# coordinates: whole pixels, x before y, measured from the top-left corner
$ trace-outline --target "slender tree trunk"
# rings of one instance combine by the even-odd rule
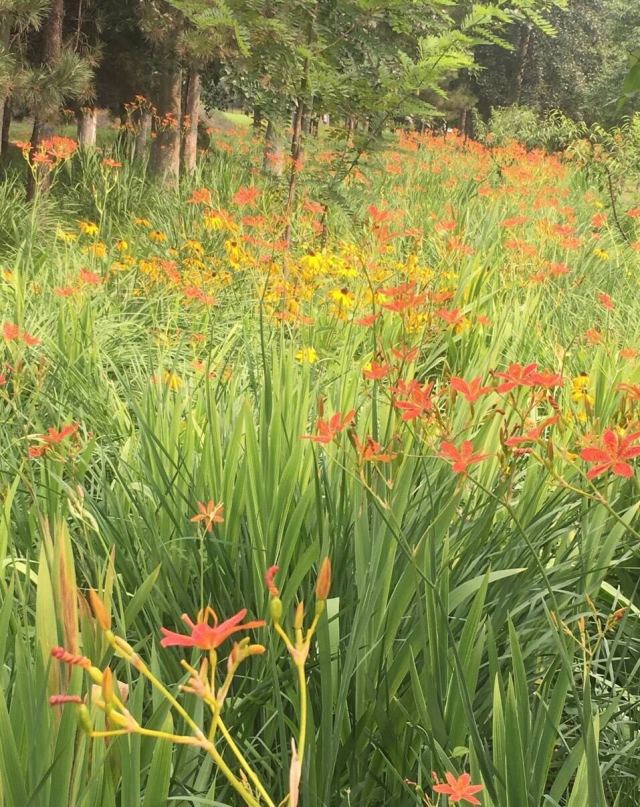
[[[82,107],[78,114],[77,131],[78,143],[80,148],[87,149],[95,148],[97,140],[97,110],[93,107]]]
[[[355,122],[353,115],[348,115],[346,119],[346,124],[347,136],[349,140],[354,132]]]
[[[158,107],[158,126],[152,150],[151,163],[153,173],[161,184],[169,188],[176,188],[179,181],[180,155],[181,140],[180,133],[182,71],[175,60],[167,59],[160,81],[160,95]]]
[[[262,173],[276,177],[281,177],[284,171],[284,148],[282,144],[282,135],[279,122],[270,118],[267,122],[267,130],[264,136],[264,153],[262,163]]]
[[[183,155],[183,164],[185,173],[190,174],[194,172],[196,168],[200,103],[201,95],[201,77],[200,72],[195,68],[191,68],[189,75],[185,114],[186,119],[185,124],[185,131]]]
[[[137,118],[137,127],[134,144],[134,158],[137,160],[143,160],[147,154],[148,146],[152,128],[152,123],[153,119],[150,111],[146,109],[141,109]]]
[[[459,129],[462,135],[466,137],[467,121],[467,117],[468,111],[466,107],[461,110]]]
[[[64,9],[64,0],[52,0],[49,10],[49,14],[44,28],[43,51],[41,63],[45,67],[51,67],[60,59],[62,51],[62,44]],[[48,129],[47,121],[54,110],[43,108],[36,111],[31,139],[31,154],[33,155]],[[48,174],[44,174],[41,178],[35,178],[30,171],[27,177],[27,199],[31,200],[35,196],[37,182],[41,190],[45,190],[48,183]]]
[[[11,100],[7,97],[2,105],[2,127],[0,139],[0,159],[6,159],[8,154],[10,129],[12,119]]]
[[[262,110],[257,105],[253,110],[253,119],[252,124],[254,131],[260,130],[262,127],[263,116],[262,115]]]
[[[525,73],[532,35],[532,26],[526,25],[521,31],[517,59],[517,71],[514,83],[514,91],[512,101],[515,104],[520,104],[521,100]]]
[[[285,240],[288,246],[291,238],[291,219],[297,188],[297,181],[300,168],[300,163],[302,156],[302,126],[304,114],[304,102],[302,98],[298,98],[297,104],[294,117],[292,138],[291,145],[291,165],[287,199]]]

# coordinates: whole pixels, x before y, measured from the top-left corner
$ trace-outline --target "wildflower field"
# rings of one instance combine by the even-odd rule
[[[78,151],[65,140],[44,141],[41,158],[54,177],[51,192],[24,203],[21,154],[0,187],[1,467],[0,570],[0,806],[217,805],[443,805],[604,807],[639,803],[640,631],[638,606],[640,406],[640,208],[608,209],[606,194],[571,160],[511,144],[492,148],[456,135],[402,134],[352,167],[335,202],[314,193],[331,162],[330,140],[319,139],[308,152],[295,205],[288,204],[280,181],[260,174],[262,154],[248,127],[217,131],[194,176],[173,192],[154,187],[119,149]]]

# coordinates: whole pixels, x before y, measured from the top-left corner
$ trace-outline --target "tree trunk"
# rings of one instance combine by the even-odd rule
[[[64,9],[64,0],[52,0],[49,10],[49,14],[44,28],[43,51],[41,63],[43,67],[52,67],[60,58],[62,51],[62,44]],[[47,124],[48,119],[55,110],[42,108],[36,111],[32,133],[30,155],[34,154],[39,144],[50,128]],[[27,178],[27,199],[32,201],[38,188],[46,190],[48,183],[48,172],[39,176],[29,172]]]
[[[291,146],[291,166],[288,190],[286,212],[286,220],[285,241],[288,247],[291,239],[291,219],[297,188],[297,181],[300,168],[300,163],[302,156],[302,124],[304,116],[304,102],[302,98],[298,98],[294,119]]]
[[[519,43],[517,59],[517,71],[514,84],[514,91],[512,101],[513,104],[520,104],[521,100],[525,73],[532,34],[532,28],[529,24],[522,29]]]
[[[12,119],[11,100],[7,97],[4,102],[2,116],[2,128],[0,140],[0,158],[4,160],[8,156],[10,128]]]
[[[260,130],[262,127],[262,123],[263,119],[262,114],[262,110],[256,106],[253,110],[253,120],[252,124],[254,131]]]
[[[134,158],[137,160],[142,160],[145,158],[151,133],[153,117],[150,111],[146,109],[141,109],[136,122],[137,127],[134,144]]]
[[[284,170],[284,153],[281,130],[278,122],[269,119],[267,123],[263,159],[263,173],[276,177],[281,177]]]
[[[185,115],[185,131],[183,157],[183,163],[185,174],[192,174],[196,168],[199,116],[201,92],[201,77],[200,73],[197,69],[193,68],[189,72],[188,86]]]
[[[175,60],[167,59],[160,81],[157,130],[152,149],[151,161],[152,171],[161,184],[168,188],[176,188],[179,181],[180,155],[181,140],[180,133],[182,71]]]
[[[350,140],[354,131],[355,121],[354,117],[352,115],[348,115],[346,119],[347,140]]]
[[[466,138],[467,128],[467,117],[468,111],[466,107],[461,110],[459,129],[460,133]]]
[[[97,110],[92,107],[82,107],[78,114],[77,131],[78,143],[80,148],[87,149],[95,148],[97,140]]]

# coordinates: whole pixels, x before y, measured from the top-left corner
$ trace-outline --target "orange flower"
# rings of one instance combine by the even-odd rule
[[[608,310],[612,310],[616,307],[612,299],[608,294],[602,292],[598,294],[598,300],[603,307]]]
[[[510,391],[518,386],[532,386],[536,383],[535,378],[538,364],[534,363],[524,366],[514,361],[505,372],[496,372],[495,377],[504,379],[504,382],[497,387],[498,392],[503,393]]]
[[[212,201],[211,193],[209,189],[205,188],[200,188],[202,189],[197,189],[192,192],[191,197],[187,201],[188,204],[204,204],[211,205]]]
[[[237,190],[233,197],[232,201],[238,205],[251,205],[256,201],[260,194],[260,190],[254,186],[250,186],[248,187],[242,187]]]
[[[303,435],[301,439],[308,439],[314,442],[324,444],[328,444],[354,420],[355,416],[355,410],[351,410],[343,416],[340,412],[336,413],[328,420],[318,419],[316,423],[317,435]]]
[[[423,416],[427,412],[431,411],[433,407],[431,399],[431,392],[433,388],[433,383],[429,383],[422,386],[417,384],[412,387],[409,400],[396,400],[394,404],[396,408],[402,411],[401,420],[408,422]]]
[[[482,381],[481,376],[476,377],[468,382],[459,377],[453,376],[451,379],[451,387],[456,391],[465,397],[468,402],[472,404],[476,402],[479,398],[494,390],[489,386],[482,386]]]
[[[380,462],[385,463],[390,462],[398,455],[387,450],[383,450],[381,444],[376,441],[370,436],[366,437],[364,444],[362,444],[356,435],[355,440],[355,446],[362,460],[366,462]]]
[[[265,625],[264,620],[255,620],[241,624],[247,613],[247,608],[243,609],[225,621],[219,624],[217,615],[212,608],[208,607],[198,613],[196,624],[184,613],[182,619],[191,631],[190,635],[181,634],[170,631],[163,627],[161,631],[164,637],[160,643],[162,647],[178,646],[193,647],[208,651],[216,649],[230,636],[239,631],[261,627]]]
[[[224,519],[223,516],[224,506],[222,503],[216,504],[210,499],[207,503],[198,502],[198,507],[199,513],[194,516],[189,520],[193,523],[203,522],[207,532],[212,533],[214,523],[223,523]]]
[[[463,442],[459,449],[452,442],[444,441],[441,443],[439,457],[447,460],[452,463],[452,470],[456,473],[466,474],[470,466],[480,462],[489,457],[489,454],[484,454],[474,453],[472,441],[468,440]]]
[[[482,803],[473,795],[483,790],[483,785],[472,785],[470,782],[470,776],[467,772],[456,778],[452,773],[448,772],[445,775],[447,783],[438,783],[433,786],[434,792],[448,796],[450,802],[455,803],[465,801],[470,804],[475,805],[479,805]]]
[[[600,445],[584,448],[580,455],[583,460],[594,465],[587,473],[587,479],[594,479],[610,470],[616,475],[629,478],[633,476],[633,467],[628,461],[640,455],[640,445],[634,445],[640,438],[640,432],[621,436],[612,429],[606,429],[600,440]]]
[[[379,364],[375,362],[371,362],[363,368],[363,378],[371,380],[379,380],[384,378],[388,375],[391,368],[389,364]]]

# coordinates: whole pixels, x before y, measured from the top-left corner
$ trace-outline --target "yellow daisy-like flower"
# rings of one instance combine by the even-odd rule
[[[593,254],[601,260],[604,261],[608,261],[609,259],[609,253],[599,248],[595,248],[593,252]]]
[[[124,252],[128,251],[129,247],[129,245],[127,241],[123,239],[119,239],[121,240],[116,241],[115,246],[116,250],[120,252]]]
[[[582,374],[572,379],[572,386],[571,397],[574,402],[580,402],[587,401],[593,404],[593,399],[589,393],[590,377],[586,374]]]
[[[107,250],[106,245],[102,242],[97,242],[91,245],[86,248],[85,252],[97,258],[102,258],[106,256]]]
[[[157,230],[151,230],[148,234],[149,239],[155,243],[163,243],[167,241],[167,236],[164,232]]]
[[[78,228],[84,235],[91,236],[95,235],[99,232],[99,228],[97,224],[93,222],[84,220],[80,220],[78,223]]]
[[[346,288],[335,289],[328,293],[330,297],[339,307],[349,309],[353,308],[355,304],[355,299],[353,294]]]
[[[151,228],[152,226],[151,222],[145,218],[136,217],[133,222],[134,226],[147,228]]]
[[[305,347],[300,349],[296,352],[295,357],[297,361],[303,364],[314,364],[318,359],[318,355],[316,351],[313,347]]]

